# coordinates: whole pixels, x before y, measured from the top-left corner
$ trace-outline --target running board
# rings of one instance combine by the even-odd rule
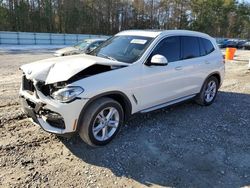
[[[159,109],[169,106],[174,104],[179,103],[192,98],[196,96],[196,94],[192,94],[194,95],[191,95],[184,97],[174,100],[173,100],[169,102],[165,103],[155,106],[148,108],[144,110],[140,111],[140,113],[145,113]]]

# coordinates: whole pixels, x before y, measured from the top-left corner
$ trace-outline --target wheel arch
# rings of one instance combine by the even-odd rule
[[[213,72],[206,77],[204,81],[202,86],[203,86],[207,79],[213,76],[216,78],[217,78],[217,79],[219,83],[219,87],[220,87],[222,82],[220,81],[222,81],[221,78],[220,73],[216,71],[217,72]],[[219,88],[218,87],[218,89],[219,89]]]
[[[132,105],[127,95],[122,92],[118,91],[109,91],[95,96],[89,99],[89,101],[85,104],[80,113],[80,118],[83,118],[86,111],[89,106],[96,100],[100,98],[107,97],[112,99],[120,103],[124,111],[124,121],[129,120],[127,119],[131,116],[132,110]],[[79,131],[81,124],[80,126],[81,121],[78,121],[77,126],[77,131]]]

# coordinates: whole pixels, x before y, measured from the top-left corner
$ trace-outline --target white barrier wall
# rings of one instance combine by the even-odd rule
[[[74,44],[88,38],[108,38],[111,36],[99,35],[79,34],[67,34],[47,33],[41,33],[21,32],[10,32],[0,31],[0,45],[2,44],[25,45],[69,45]]]

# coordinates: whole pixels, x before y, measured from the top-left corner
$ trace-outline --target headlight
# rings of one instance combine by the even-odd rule
[[[52,92],[52,96],[54,99],[64,103],[65,102],[69,102],[73,100],[78,96],[84,91],[81,87],[77,86],[70,86],[72,87],[67,87],[60,89],[59,90],[54,92],[53,94]]]

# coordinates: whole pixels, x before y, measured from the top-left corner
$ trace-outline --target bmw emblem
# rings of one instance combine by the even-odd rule
[[[32,72],[32,70],[28,70],[27,74],[28,72],[29,76]]]

